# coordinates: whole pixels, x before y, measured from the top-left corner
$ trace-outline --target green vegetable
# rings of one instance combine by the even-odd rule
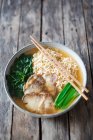
[[[79,96],[78,92],[76,90],[73,94],[72,92],[72,98],[70,98],[68,102],[68,100],[65,100],[62,107],[60,108],[64,109],[70,106],[76,98],[77,97]]]
[[[18,58],[17,58],[12,66],[11,65],[10,73],[6,76],[7,82],[11,96],[16,96],[14,97],[22,98],[23,94],[23,86],[24,84],[27,80],[29,76],[33,74],[32,60],[32,56],[27,55],[23,54]]]
[[[55,100],[55,106],[58,107],[58,104],[64,100],[65,96],[65,95],[70,88],[71,88],[71,84],[69,82],[64,88],[58,95]]]
[[[76,98],[78,95],[79,97],[79,94],[73,86],[69,83],[64,87],[64,88],[58,95],[55,100],[55,106],[56,108],[60,108],[64,109],[68,107]]]

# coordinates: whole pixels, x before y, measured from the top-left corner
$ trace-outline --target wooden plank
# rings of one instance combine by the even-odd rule
[[[42,40],[45,41],[56,41],[63,42],[63,32],[62,15],[63,17],[62,13],[61,0],[58,1],[54,0],[55,1],[47,0],[47,1],[45,0],[43,3],[43,9],[42,26]],[[42,140],[67,140],[69,139],[68,128],[68,115],[66,114],[60,117],[49,119],[43,119],[41,120],[42,128]]]
[[[19,44],[18,49],[19,49],[30,43],[30,37],[29,39],[30,34],[34,35],[35,37],[39,37],[40,31],[40,14],[41,4],[40,0],[36,1],[38,0],[26,0],[26,1],[24,0],[22,3],[21,8],[22,6],[21,10],[20,21],[19,40]],[[23,113],[18,110],[15,107],[14,109],[14,113],[13,122],[12,139],[15,140],[33,140],[31,139],[36,140],[40,139],[39,138],[39,119],[35,118],[32,118],[30,114]]]
[[[0,140],[10,140],[11,136],[11,132],[12,118],[12,105],[9,100],[5,92],[3,82],[4,70],[7,63],[11,56],[16,52],[17,48],[18,29],[19,25],[19,14],[18,16],[19,10],[19,2],[15,2],[4,0],[2,1],[4,2],[0,1],[0,4],[2,4],[0,12],[1,12],[0,15]]]
[[[0,17],[1,19],[1,14],[2,4],[2,0],[0,0]]]
[[[92,124],[93,120],[93,110],[92,112],[93,108],[92,110],[93,106],[93,93],[92,95],[93,91],[93,0],[88,0],[90,1],[86,0],[84,1],[83,2],[83,7],[85,19],[86,30],[87,34],[88,47],[90,62],[91,70],[92,84],[92,88],[90,87],[91,89],[90,100],[88,108],[89,117],[88,121],[90,129],[89,127],[89,137],[90,135],[89,139],[92,140],[93,138],[93,132],[92,134],[93,128],[93,122]]]
[[[65,39],[67,43],[73,39],[74,39],[73,44],[73,45],[68,47],[72,48],[77,53],[80,55],[84,62],[86,66],[88,75],[88,80],[87,84],[89,88],[92,99],[93,99],[92,90],[93,89],[92,86],[91,75],[89,59],[88,52],[87,44],[86,40],[86,36],[85,25],[84,21],[82,5],[81,0],[63,0],[63,4],[64,20],[64,29]],[[83,98],[73,110],[69,112],[70,128],[70,139],[73,140],[92,140],[93,138],[92,132],[93,128],[93,123],[92,125],[93,119],[93,115],[92,110],[93,102],[89,100],[87,103],[83,101]],[[84,43],[82,45],[82,41],[85,39]]]
[[[84,2],[83,0],[83,5],[85,20],[85,21],[87,36],[88,46],[90,59],[91,67],[91,71],[92,69],[93,70],[93,60],[92,58],[93,56],[93,0],[88,0],[90,1],[85,0]],[[93,71],[92,74],[93,76]]]
[[[61,0],[58,1],[54,0],[55,1],[47,0],[49,1],[44,0],[43,5],[43,10],[42,25],[42,35],[43,41],[52,41],[50,40],[55,41],[59,42],[58,41],[62,42],[64,41],[63,38],[64,40],[63,33],[63,28],[62,17],[63,17],[62,13]]]
[[[38,1],[36,0],[32,1],[34,0],[29,0],[27,1],[23,0],[22,7],[21,19],[20,26],[19,42],[19,48],[21,48],[30,43],[31,43],[30,39],[30,35],[32,35],[38,38],[39,40],[40,38],[40,24],[41,24],[40,20],[41,16],[40,18],[41,12],[41,1],[39,0]]]

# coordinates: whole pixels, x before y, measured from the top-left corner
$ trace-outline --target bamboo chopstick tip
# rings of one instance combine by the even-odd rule
[[[88,97],[86,97],[86,101],[88,101]]]

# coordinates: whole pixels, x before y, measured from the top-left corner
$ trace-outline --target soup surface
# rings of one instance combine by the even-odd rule
[[[13,97],[14,102],[19,106],[22,108],[31,112],[42,114],[50,114],[60,112],[62,112],[62,109],[57,109],[54,105],[54,101],[59,92],[61,91],[68,82],[66,80],[50,62],[35,48],[32,48],[32,49],[26,52],[25,54],[28,55],[33,55],[33,60],[32,58],[33,66],[33,73],[34,75],[29,78],[25,84],[23,89],[24,91],[24,95],[28,96],[24,99],[23,100],[24,96],[22,99],[16,98],[18,97]],[[78,63],[70,54],[59,49],[53,48],[48,48],[46,47],[48,52],[61,63],[61,64],[65,66],[68,71],[74,76],[82,83],[83,83],[82,73]],[[37,81],[35,81],[35,76],[40,79],[40,78],[44,80],[42,83],[40,80],[39,83],[39,88],[37,90],[40,89],[38,92],[36,90],[37,86],[35,85],[34,84],[31,90],[31,85],[33,82],[33,81],[37,83]],[[34,94],[29,95],[31,91],[35,93],[35,97]],[[40,88],[42,85],[42,91]],[[40,92],[40,95],[37,94]],[[35,88],[34,90],[34,86],[36,86]],[[41,85],[40,85],[40,81],[41,83]],[[52,74],[52,79],[51,77]],[[33,79],[34,77],[34,81]],[[51,82],[52,80],[52,84]],[[52,86],[52,90],[51,88]],[[56,93],[55,91],[56,89]]]

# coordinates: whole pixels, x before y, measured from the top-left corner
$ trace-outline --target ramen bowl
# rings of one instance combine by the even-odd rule
[[[41,114],[33,113],[28,111],[23,108],[20,107],[14,100],[10,93],[8,85],[6,78],[7,75],[9,74],[11,66],[13,65],[15,60],[16,60],[17,57],[18,59],[20,55],[26,52],[31,50],[31,49],[35,47],[33,44],[30,44],[26,46],[20,50],[15,54],[12,57],[9,61],[5,69],[4,76],[4,85],[6,92],[6,93],[8,96],[10,100],[14,105],[16,108],[25,113],[27,113],[34,117],[43,118],[50,118],[59,116],[69,111],[70,110],[77,104],[81,97],[81,95],[77,97],[75,101],[67,108],[63,110],[60,112],[59,112],[52,114]],[[82,74],[83,82],[82,82],[84,87],[85,85],[86,87],[87,78],[87,74],[85,66],[82,60],[77,53],[76,53],[72,50],[65,46],[65,45],[53,42],[42,42],[44,43],[40,43],[44,46],[46,46],[50,48],[56,48],[61,50],[67,53],[74,58],[74,59],[78,64],[81,70]]]

